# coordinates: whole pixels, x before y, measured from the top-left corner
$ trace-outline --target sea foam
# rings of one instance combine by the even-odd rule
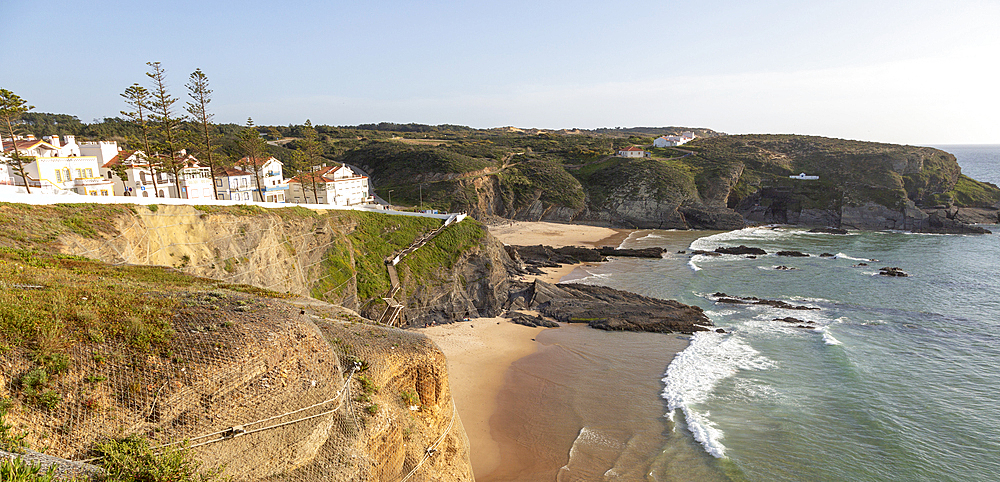
[[[771,367],[775,364],[733,334],[724,335],[711,332],[698,332],[692,338],[690,345],[675,357],[668,367],[663,381],[665,385],[662,396],[668,403],[668,417],[672,417],[675,410],[679,409],[683,412],[686,423],[694,438],[713,456],[719,458],[724,457],[726,448],[721,442],[724,434],[710,419],[710,412],[696,410],[694,406],[706,402],[719,382],[736,374],[741,370],[763,370]]]

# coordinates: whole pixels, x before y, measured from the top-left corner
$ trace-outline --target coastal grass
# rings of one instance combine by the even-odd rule
[[[118,234],[116,223],[119,218],[135,212],[135,208],[129,205],[107,204],[76,204],[34,205],[0,202],[0,246],[19,248],[32,248],[45,251],[55,251],[55,242],[62,234],[73,233],[86,238],[96,238]]]

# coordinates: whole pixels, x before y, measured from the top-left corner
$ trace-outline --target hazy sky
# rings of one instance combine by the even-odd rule
[[[258,124],[316,123],[338,125],[379,122],[554,128],[636,126],[701,126],[731,133],[792,133],[912,144],[955,143],[1000,143],[1000,1],[606,1],[309,1],[174,1],[6,1],[0,13],[6,27],[0,41],[0,87],[14,91],[42,112],[70,113],[86,120],[118,115],[125,106],[119,94],[135,81],[147,86],[146,61],[162,61],[174,96],[185,96],[187,76],[197,67],[206,72],[215,91],[212,107],[217,121],[242,123],[251,115]]]

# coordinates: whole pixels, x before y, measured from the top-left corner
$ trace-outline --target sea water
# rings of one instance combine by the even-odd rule
[[[848,235],[819,234],[792,227],[762,227],[712,234],[695,239],[686,250],[745,244],[768,251],[798,250],[810,257],[692,256],[671,251],[663,260],[618,259],[578,275],[575,282],[599,284],[700,306],[724,333],[700,332],[691,337],[689,346],[671,361],[662,376],[663,413],[670,422],[661,451],[644,462],[647,480],[847,481],[942,481],[999,480],[1000,475],[1000,235],[926,235],[897,232],[853,232]],[[979,180],[1000,183],[1000,146],[941,146],[957,156],[964,172]],[[624,247],[675,246],[677,233],[639,230],[623,243]],[[817,310],[789,310],[769,306],[717,303],[715,293],[779,300]],[[880,267],[899,267],[911,276],[889,277],[878,275]],[[684,452],[691,445],[701,449],[701,457]],[[685,464],[669,463],[680,454]],[[788,317],[801,320],[793,323],[776,320]],[[985,226],[999,234],[1000,226]]]

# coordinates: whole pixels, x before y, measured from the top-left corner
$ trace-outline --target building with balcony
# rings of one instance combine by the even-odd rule
[[[235,163],[236,168],[250,173],[252,178],[253,200],[259,201],[285,203],[289,186],[283,177],[282,163],[274,157],[262,158],[254,158],[244,157]]]
[[[292,202],[326,204],[345,206],[364,204],[373,202],[373,198],[370,194],[369,180],[367,176],[362,175],[345,165],[339,165],[330,167],[323,166],[313,172],[300,174],[288,181],[289,191]]]
[[[217,170],[216,175],[216,191],[220,200],[238,200],[249,201],[254,198],[253,193],[256,189],[255,182],[251,173],[235,168],[226,168]]]

